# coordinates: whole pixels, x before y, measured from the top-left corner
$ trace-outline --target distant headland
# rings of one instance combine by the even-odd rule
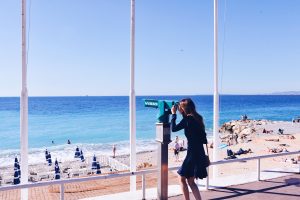
[[[273,95],[300,95],[300,91],[287,91],[283,92],[275,92],[269,94]]]

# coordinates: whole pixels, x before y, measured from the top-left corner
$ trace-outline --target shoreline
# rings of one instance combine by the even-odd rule
[[[57,144],[49,144],[48,146],[36,147],[29,149],[29,164],[35,163],[39,163],[41,162],[36,160],[30,161],[31,159],[35,159],[37,154],[40,158],[44,158],[44,153],[45,149],[47,149],[58,154],[62,152],[66,153],[68,150],[68,157],[71,158],[77,145],[78,146],[86,152],[90,153],[90,157],[96,151],[102,154],[107,155],[111,155],[112,144],[120,143],[119,149],[117,147],[117,152],[122,155],[129,153],[129,141],[117,141],[113,142],[100,144],[87,143]],[[11,158],[17,155],[19,158],[20,154],[19,149],[2,149],[0,155],[0,160],[3,167],[3,162],[7,166],[11,165]],[[141,150],[137,150],[137,152],[150,151],[155,150],[156,146],[155,138],[151,139],[137,139],[137,148],[141,148]],[[288,124],[292,121],[284,121],[282,120],[278,121],[274,121],[263,119],[259,120],[253,120],[256,121],[269,121],[273,123],[279,123]],[[207,137],[209,141],[213,141],[213,136],[210,131],[206,133],[209,133]],[[144,146],[150,143],[150,147],[146,147]],[[170,136],[175,137],[173,132]],[[240,121],[239,119],[234,121]],[[57,157],[59,160],[59,154]],[[64,155],[60,157],[65,157],[65,155]],[[70,161],[70,159],[65,161]],[[5,158],[5,160],[2,159]],[[56,156],[51,156],[54,157]]]

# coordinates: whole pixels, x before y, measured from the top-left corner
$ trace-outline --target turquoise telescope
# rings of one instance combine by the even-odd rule
[[[169,123],[169,116],[171,113],[171,109],[173,105],[178,105],[179,102],[178,101],[166,100],[157,100],[148,99],[144,100],[144,102],[145,107],[147,107],[158,108],[159,110],[159,114],[158,112],[157,118],[158,122],[163,123]]]

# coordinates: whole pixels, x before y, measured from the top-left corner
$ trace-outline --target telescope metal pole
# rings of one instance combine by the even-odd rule
[[[168,144],[171,142],[170,137],[170,123],[156,123],[156,140],[158,143],[158,164],[157,162],[158,168],[158,180],[157,195],[158,200],[167,200],[168,198]]]

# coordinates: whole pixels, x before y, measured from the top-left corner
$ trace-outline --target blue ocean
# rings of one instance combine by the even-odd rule
[[[122,154],[129,153],[129,96],[81,96],[79,97],[29,97],[29,118],[28,122],[29,158],[29,163],[36,163],[44,161],[44,152],[46,148],[52,153],[52,157],[62,160],[71,160],[74,156],[74,149],[78,146],[82,149],[86,156],[91,156],[94,154],[106,154],[110,155],[113,143],[117,146],[117,153]],[[220,95],[220,124],[232,120],[240,119],[241,115],[247,114],[250,119],[264,119],[282,121],[291,121],[293,117],[300,115],[300,95]],[[20,146],[20,99],[17,97],[0,97],[0,166],[10,165],[13,164],[13,157],[20,154],[19,150]],[[154,99],[179,100],[188,96],[138,96],[136,99],[136,121],[137,151],[151,150],[156,148],[155,135],[155,126],[158,110],[144,106],[144,99]],[[212,137],[213,109],[213,95],[200,95],[198,96],[190,96],[196,104],[198,112],[204,117],[208,137]],[[175,133],[183,138],[183,132]],[[71,144],[67,144],[67,140],[71,140]],[[175,138],[174,133],[171,138]]]

